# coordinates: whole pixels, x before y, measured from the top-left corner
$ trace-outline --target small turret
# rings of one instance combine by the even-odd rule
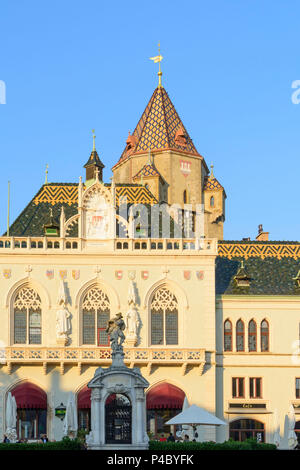
[[[86,167],[86,177],[85,186],[87,187],[91,185],[94,181],[96,178],[96,170],[98,170],[99,180],[103,182],[103,169],[105,166],[101,161],[95,148],[95,138],[94,129],[93,132],[93,149],[87,162],[84,166],[85,169]]]

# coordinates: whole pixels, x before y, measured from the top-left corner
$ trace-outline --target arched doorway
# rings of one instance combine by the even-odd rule
[[[132,406],[128,397],[123,394],[112,394],[108,396],[105,405],[105,436],[106,444],[132,444]]]
[[[181,389],[173,385],[166,383],[162,383],[150,389],[146,396],[147,410],[147,431],[156,436],[160,436],[170,432],[175,433],[174,428],[172,431],[170,426],[164,424],[170,419],[181,412],[183,405],[185,394]]]
[[[78,429],[83,429],[87,431],[91,431],[91,389],[86,386],[82,389],[81,389],[77,396],[78,421]]]
[[[17,435],[19,439],[39,439],[42,434],[47,434],[47,396],[46,392],[36,385],[29,382],[18,384],[11,392],[14,397],[15,397],[17,405]]]
[[[237,441],[243,441],[249,438],[256,438],[260,442],[265,442],[265,434],[264,423],[251,419],[248,418],[244,419],[239,419],[234,421],[230,423],[230,438]]]

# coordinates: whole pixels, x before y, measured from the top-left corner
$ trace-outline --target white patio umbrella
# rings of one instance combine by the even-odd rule
[[[182,430],[186,433],[190,435],[192,432],[193,434],[193,427],[189,425],[182,425]],[[190,405],[189,405],[187,397],[185,397],[184,400],[182,408],[182,412],[188,409]]]
[[[166,422],[167,425],[178,424],[186,425],[190,425],[194,428],[198,425],[210,425],[214,426],[227,425],[227,423],[221,420],[214,415],[210,413],[196,405],[191,405],[190,407],[183,411],[173,418]]]
[[[297,444],[297,437],[295,431],[294,433],[296,419],[295,418],[295,413],[293,405],[290,405],[288,416],[289,424],[288,443],[288,445],[290,449],[294,449]]]
[[[64,435],[68,435],[70,431],[76,433],[78,428],[77,409],[75,399],[75,395],[71,392],[70,391],[67,404],[65,417],[64,420]]]
[[[278,447],[279,447],[281,439],[280,434],[280,425],[279,421],[278,410],[276,409],[275,408],[273,417],[274,425],[274,444]]]
[[[15,397],[12,396],[10,391],[7,396],[6,407],[6,427],[7,429],[11,429],[16,428],[17,416],[17,407]]]

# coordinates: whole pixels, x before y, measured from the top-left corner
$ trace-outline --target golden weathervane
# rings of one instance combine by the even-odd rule
[[[158,50],[159,54],[157,56],[153,57],[152,57],[149,59],[154,61],[154,63],[159,63],[159,73],[158,71],[159,82],[158,87],[162,87],[161,78],[162,75],[160,63],[162,61],[163,57],[160,53],[160,43],[158,43]]]

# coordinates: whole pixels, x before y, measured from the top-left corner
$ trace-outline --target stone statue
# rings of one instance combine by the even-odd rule
[[[138,336],[139,318],[138,313],[136,307],[136,298],[133,281],[131,280],[129,287],[128,294],[128,300],[129,310],[125,313],[126,335],[126,344],[129,346],[135,346],[137,342]]]
[[[138,314],[135,306],[133,302],[131,301],[129,305],[129,309],[126,313],[125,315],[125,319],[126,329],[128,333],[128,336],[137,336],[137,333],[139,322]]]
[[[58,300],[59,308],[56,313],[56,333],[57,343],[64,345],[68,344],[68,334],[70,330],[70,316],[71,316],[66,307],[67,302],[67,298],[63,281],[61,281],[59,292],[59,296]]]
[[[123,351],[123,347],[122,345],[125,339],[125,336],[123,332],[125,329],[125,324],[123,320],[122,313],[120,312],[116,314],[116,315],[113,319],[108,321],[108,325],[105,331],[109,334],[111,347],[113,353],[117,352],[121,352]]]

